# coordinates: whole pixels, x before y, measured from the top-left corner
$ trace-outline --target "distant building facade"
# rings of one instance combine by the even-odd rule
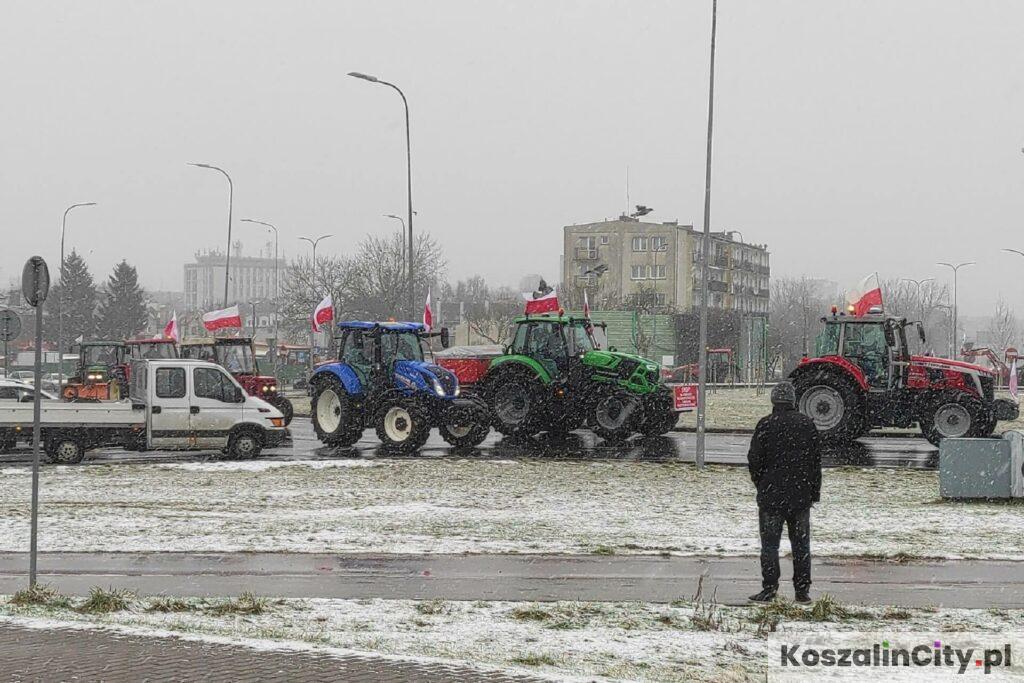
[[[230,262],[230,278],[228,284],[228,305],[238,304],[244,327],[243,334],[253,334],[253,304],[256,304],[255,327],[257,338],[273,337],[275,326],[275,297],[279,289],[279,281],[285,275],[286,263],[284,259],[278,259],[275,266],[275,259],[271,257],[241,255],[241,245],[236,243]],[[179,321],[186,336],[193,336],[205,333],[199,323],[202,313],[222,308],[224,303],[225,269],[225,253],[216,250],[195,254],[195,262],[184,264],[184,298],[185,320],[179,315]]]
[[[624,215],[618,219],[564,227],[562,270],[564,285],[577,289],[586,289],[594,309],[614,304],[635,305],[642,301],[659,309],[686,312],[699,307],[702,284],[700,264],[703,234],[691,225],[680,225],[676,222],[645,222]],[[770,268],[769,253],[765,245],[749,244],[736,239],[737,232],[716,232],[711,234],[709,265],[709,306],[716,309],[763,315],[768,314]]]

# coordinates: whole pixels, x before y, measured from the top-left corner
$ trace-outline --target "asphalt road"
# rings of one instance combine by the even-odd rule
[[[514,459],[537,458],[555,460],[621,460],[694,462],[695,433],[675,431],[663,437],[647,439],[636,438],[624,444],[608,444],[587,431],[574,432],[561,442],[542,437],[526,440],[505,438],[493,431],[480,447],[467,451],[455,451],[435,432],[416,458],[483,458]],[[824,466],[904,467],[933,469],[937,467],[938,451],[923,438],[882,436],[862,439],[852,445],[826,452]],[[316,439],[308,418],[296,418],[291,427],[292,441],[281,448],[265,451],[261,457],[282,460],[308,460],[346,458],[395,458],[382,449],[372,430],[366,430],[363,439],[352,448],[342,449],[326,448]],[[204,461],[220,456],[220,453],[155,451],[143,453],[128,452],[119,448],[93,450],[86,455],[86,462],[119,463],[136,463],[157,461],[186,462]],[[749,434],[707,434],[707,463],[745,466]],[[23,466],[31,462],[31,449],[22,445],[16,451],[0,454],[0,466]]]
[[[65,593],[84,595],[95,585],[116,585],[145,595],[164,594],[183,596],[233,595],[243,590],[278,597],[300,597],[541,601],[560,600],[668,602],[693,596],[701,576],[706,598],[716,591],[719,603],[744,605],[747,597],[760,589],[759,563],[756,557],[679,556],[446,555],[254,553],[40,553],[39,561],[40,580],[56,585]],[[828,593],[846,603],[918,607],[939,607],[1024,609],[1024,576],[1021,562],[959,560],[898,563],[855,559],[824,558],[813,562],[814,593]],[[11,593],[25,586],[26,553],[0,553],[0,593]],[[784,556],[782,593],[791,598],[790,563]]]

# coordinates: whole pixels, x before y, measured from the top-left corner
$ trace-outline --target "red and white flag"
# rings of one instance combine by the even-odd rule
[[[1017,359],[1015,356],[1009,369],[1008,388],[1010,395],[1013,397],[1015,401],[1018,400],[1018,382]]]
[[[430,332],[432,330],[433,322],[433,317],[431,303],[431,293],[428,287],[428,289],[423,315],[423,322],[426,332]]]
[[[238,306],[237,304],[228,308],[212,311],[203,315],[202,319],[204,328],[209,331],[213,331],[224,328],[241,328],[242,324]]]
[[[525,300],[525,315],[533,315],[550,312],[556,312],[560,309],[556,291],[552,290],[544,294],[534,293],[522,293]]]
[[[587,294],[586,289],[583,292],[583,317],[590,319],[591,311]]]
[[[883,304],[882,295],[877,273],[872,273],[862,280],[859,286],[847,294],[849,302],[852,307],[852,315],[859,317],[865,315],[874,307],[881,307]],[[870,282],[873,277],[875,281],[875,286],[871,287]]]
[[[163,332],[163,338],[172,340],[176,343],[180,342],[180,335],[175,311],[173,312],[170,320],[165,326]]]
[[[323,324],[330,323],[333,319],[333,306],[332,297],[329,293],[315,308],[311,319],[313,332],[320,332]]]

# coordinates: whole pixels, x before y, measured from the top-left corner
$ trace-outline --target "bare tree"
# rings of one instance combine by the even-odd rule
[[[315,267],[310,258],[299,258],[290,265],[284,274],[281,285],[281,317],[280,326],[285,336],[292,341],[308,342],[312,314],[317,304],[329,293],[332,297],[336,319],[341,319],[350,311],[349,286],[354,270],[351,260],[344,258],[322,256],[317,258]]]
[[[842,299],[831,283],[802,276],[798,278],[784,277],[773,278],[769,320],[768,367],[784,372],[795,366],[802,356],[814,354],[814,341],[821,327],[820,318],[828,313],[832,305],[841,305]]]
[[[1004,299],[1000,296],[997,300],[996,308],[989,320],[984,332],[988,344],[998,356],[1003,354],[1008,347],[1015,346],[1019,331],[1018,324],[1013,311],[1006,303]]]
[[[367,318],[381,320],[402,315],[407,309],[407,272],[404,237],[400,230],[385,236],[369,235],[359,243],[356,253],[351,260],[351,276],[346,294],[348,306],[353,314]],[[446,268],[446,262],[441,247],[429,233],[421,232],[417,237],[414,253],[415,293],[415,306],[422,306],[428,287],[437,290]]]

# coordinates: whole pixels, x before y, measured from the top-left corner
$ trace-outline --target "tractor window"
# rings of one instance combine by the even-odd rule
[[[399,360],[416,361],[422,361],[424,357],[420,339],[415,333],[409,332],[401,333],[385,333],[381,335],[382,357],[385,363]]]
[[[511,350],[513,354],[523,355],[527,352],[526,345],[527,333],[530,325],[521,324],[516,327],[514,339],[511,345]]]
[[[844,357],[848,358],[858,365],[863,371],[868,382],[872,386],[884,386],[886,382],[888,349],[882,324],[847,324],[844,339]]]
[[[826,324],[823,330],[818,335],[815,340],[816,356],[819,357],[833,355],[839,355],[839,343],[841,326],[837,324]]]
[[[575,354],[582,354],[595,349],[596,345],[592,335],[590,326],[579,324],[575,324],[570,327],[571,333],[572,352]]]
[[[344,339],[340,357],[341,361],[356,370],[360,377],[364,379],[371,369],[371,353],[367,336],[360,330],[349,330]]]
[[[174,349],[173,345],[169,343],[154,343],[150,344],[139,345],[136,347],[141,353],[141,358],[146,359],[171,359],[175,358]]]
[[[232,374],[255,374],[255,362],[251,348],[248,344],[230,344],[218,347],[219,357],[218,363]]]
[[[544,322],[531,325],[528,341],[528,355],[538,360],[547,367],[551,363],[560,370],[565,368],[568,360],[566,348],[559,325]]]
[[[89,346],[82,349],[82,357],[84,366],[103,366],[112,367],[118,363],[118,356],[116,347],[110,346]]]

